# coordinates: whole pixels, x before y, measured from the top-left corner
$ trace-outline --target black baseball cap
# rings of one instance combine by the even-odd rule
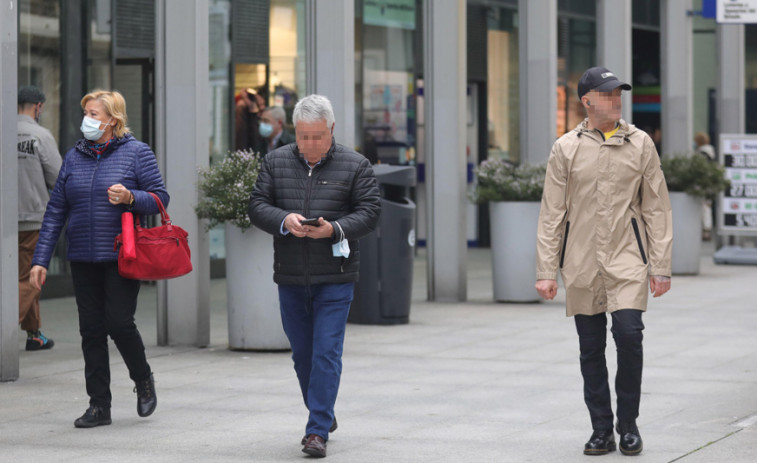
[[[47,100],[44,94],[37,86],[23,86],[19,88],[18,95],[18,104],[20,105],[30,103],[36,104],[39,103],[43,103]]]
[[[592,67],[585,71],[578,83],[578,95],[579,99],[591,90],[596,90],[602,92],[608,92],[618,87],[624,90],[631,90],[632,86],[619,80],[611,71],[603,67]]]

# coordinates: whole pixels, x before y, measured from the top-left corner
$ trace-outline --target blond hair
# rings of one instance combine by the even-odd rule
[[[704,132],[697,132],[694,136],[694,140],[698,147],[699,146],[710,144],[710,138],[708,134]]]
[[[113,133],[117,138],[121,138],[131,132],[127,124],[126,104],[124,98],[120,92],[116,91],[99,90],[94,90],[83,97],[81,101],[81,106],[84,110],[87,103],[91,100],[101,101],[108,116],[117,122],[113,128]]]

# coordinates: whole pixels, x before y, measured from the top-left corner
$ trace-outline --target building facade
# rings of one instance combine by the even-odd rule
[[[189,283],[160,283],[160,342],[201,345],[207,341],[207,279],[223,274],[225,252],[222,228],[207,233],[191,211],[196,198],[196,168],[215,162],[237,146],[236,110],[243,93],[251,89],[265,97],[266,104],[284,106],[291,124],[291,111],[299,96],[324,92],[335,104],[338,141],[356,148],[374,162],[417,166],[419,183],[413,194],[417,204],[418,243],[428,246],[430,298],[465,300],[465,245],[489,245],[487,210],[466,203],[476,163],[493,156],[519,163],[544,163],[553,140],[577,125],[585,117],[575,93],[579,77],[589,66],[606,65],[635,87],[623,116],[656,137],[663,155],[691,149],[693,132],[757,131],[757,105],[743,104],[757,98],[757,26],[721,26],[701,15],[702,0],[305,0],[20,0],[1,4],[15,15],[4,15],[0,30],[17,63],[2,68],[3,118],[14,117],[12,96],[19,85],[37,85],[48,97],[40,123],[55,134],[62,154],[79,138],[80,97],[95,88],[117,89],[126,96],[130,125],[136,137],[153,146],[172,196],[171,213],[177,223],[194,225],[196,274]],[[72,294],[65,259],[65,244],[62,239],[50,268],[44,297]],[[7,348],[15,309],[4,290],[1,347]],[[736,96],[718,95],[718,88],[733,88],[733,81],[717,69],[736,69]],[[3,185],[4,205],[14,202],[10,180]],[[13,138],[13,127],[5,120],[1,139]],[[11,144],[3,143],[3,163],[12,158]],[[6,205],[1,213],[8,225],[15,220]],[[727,98],[741,100],[741,106],[722,103]],[[14,263],[3,261],[3,272],[11,272]],[[190,310],[171,308],[184,302],[194,308]]]

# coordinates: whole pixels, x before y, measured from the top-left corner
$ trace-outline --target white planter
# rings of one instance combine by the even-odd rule
[[[702,200],[682,192],[671,192],[670,196],[673,219],[672,273],[678,275],[695,275],[699,273],[700,263],[702,223]]]
[[[536,239],[540,202],[536,202],[496,202],[490,203],[490,217],[491,243],[493,266],[493,288],[495,301],[520,302],[533,302],[541,300],[534,286],[536,271]]]
[[[226,224],[225,229],[227,297],[229,348],[237,350],[289,350],[290,346],[281,323],[277,285],[273,281],[273,243],[271,235],[253,227],[244,232],[235,226]]]

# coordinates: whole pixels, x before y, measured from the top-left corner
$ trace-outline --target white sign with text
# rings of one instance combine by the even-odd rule
[[[726,234],[749,234],[757,232],[757,135],[735,134],[720,134],[720,151],[726,177],[731,182],[730,186],[721,196],[718,218],[720,230]]]
[[[757,23],[757,0],[717,0],[716,7],[716,19],[718,23],[731,24],[740,24]]]

